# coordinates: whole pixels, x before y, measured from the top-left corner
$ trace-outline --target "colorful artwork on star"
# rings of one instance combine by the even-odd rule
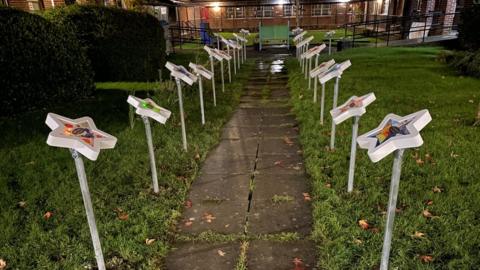
[[[84,123],[77,124],[65,123],[64,125],[64,129],[63,131],[65,135],[69,136],[80,137],[82,141],[92,146],[94,145],[94,140],[97,138],[103,138],[103,136],[93,131],[89,128],[88,123],[84,122]]]
[[[176,66],[175,70],[179,72],[185,76],[192,79],[193,81],[193,77],[191,73],[186,70],[183,66]]]
[[[374,134],[370,136],[369,137],[378,139],[377,140],[376,147],[377,147],[389,140],[389,139],[397,136],[398,135],[406,135],[410,134],[406,126],[414,119],[408,119],[401,122],[395,121],[397,120],[390,119],[384,127],[376,134]]]
[[[344,106],[339,109],[340,113],[342,113],[348,111],[349,109],[361,107],[363,106],[363,99],[365,98],[358,97],[349,102],[348,104]]]
[[[149,100],[142,100],[140,104],[142,108],[151,110],[157,113],[160,113],[161,111],[161,107],[158,106],[151,101]]]

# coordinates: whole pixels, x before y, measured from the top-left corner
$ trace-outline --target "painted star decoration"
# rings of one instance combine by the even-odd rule
[[[333,78],[340,77],[346,69],[348,69],[351,65],[351,64],[350,60],[347,60],[341,63],[337,64],[336,64],[330,67],[326,72],[322,74],[324,76],[319,77],[319,80],[321,84],[323,84],[327,82],[331,79]]]
[[[377,162],[396,150],[401,149],[418,147],[423,144],[423,140],[419,132],[432,120],[432,119],[427,109],[402,117],[394,114],[388,114],[377,128],[362,135],[357,138],[357,141],[360,147],[364,149],[368,149],[368,155],[373,162]]]
[[[317,55],[318,54],[324,49],[326,48],[326,45],[324,44],[320,44],[322,45],[316,46],[311,48],[306,52],[304,57],[308,59],[312,58],[312,57]]]
[[[313,78],[314,78],[325,72],[332,66],[335,64],[335,60],[333,59],[330,60],[325,62],[324,62],[319,65],[315,68],[310,71],[310,77]]]
[[[311,36],[303,40],[298,42],[299,43],[295,46],[299,48],[304,46],[311,42],[314,38],[315,37]]]
[[[172,63],[167,61],[165,67],[170,70],[172,76],[181,80],[190,85],[197,81],[197,77],[189,72],[189,71],[182,66],[180,65],[176,65]]]
[[[101,149],[113,149],[117,141],[115,137],[96,128],[96,127],[93,121],[90,117],[84,117],[76,119],[72,119],[52,113],[48,113],[46,120],[46,124],[53,130],[48,135],[47,144],[51,146],[74,149],[89,159],[95,161],[97,158]]]
[[[204,67],[200,65],[189,62],[189,66],[193,71],[195,73],[209,80],[211,79],[213,74],[212,72],[208,70]]]
[[[148,117],[154,119],[162,124],[166,124],[165,123],[171,115],[170,111],[157,105],[154,101],[149,98],[141,99],[131,95],[129,95],[127,101],[131,105],[135,108],[138,115]]]
[[[227,52],[217,49],[213,49],[213,51],[223,59],[228,60],[226,61],[230,61],[232,59],[232,55],[231,57]]]
[[[350,118],[359,116],[363,115],[366,111],[366,107],[373,102],[376,98],[373,92],[360,97],[352,96],[348,101],[334,109],[330,111],[332,118],[336,125],[337,125]]]
[[[297,42],[301,41],[301,40],[307,33],[307,31],[303,31],[302,29],[302,32],[298,32],[298,34],[293,38],[293,42],[297,43]]]

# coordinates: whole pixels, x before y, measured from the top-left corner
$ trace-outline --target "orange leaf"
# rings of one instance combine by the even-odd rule
[[[186,221],[184,224],[185,227],[189,227],[194,223],[191,221]]]
[[[283,165],[283,161],[281,160],[277,161],[275,161],[274,164],[276,166],[282,166]]]
[[[311,197],[309,193],[302,193],[304,197],[304,201],[311,201]]]
[[[294,270],[305,270],[304,264],[302,260],[303,259],[301,259],[297,257],[295,257],[292,262],[293,262],[294,266],[295,266]]]
[[[427,209],[423,210],[422,213],[423,217],[428,218],[433,218],[437,216],[435,216]]]
[[[364,230],[365,230],[369,229],[369,225],[370,226],[367,221],[368,220],[361,219],[363,220],[359,220],[358,223],[358,225]]]
[[[286,144],[290,146],[292,146],[294,144],[292,140],[286,136],[283,138],[283,139],[285,143]]]
[[[439,193],[443,192],[443,189],[439,188],[441,187],[436,186],[431,190],[435,193]]]
[[[421,232],[415,231],[416,232],[412,235],[410,236],[413,238],[424,238],[425,236],[425,234]]]
[[[429,206],[433,205],[433,200],[428,199],[430,200],[425,201],[425,204]]]
[[[227,253],[223,251],[219,249],[220,250],[217,250],[218,255],[224,257],[226,254]]]
[[[191,200],[186,200],[184,204],[185,208],[191,208],[192,206],[193,205]]]
[[[0,258],[0,270],[4,269],[8,266],[7,265],[6,261]]]
[[[419,165],[423,165],[424,163],[424,162],[421,158],[417,158],[419,159],[416,159],[416,164]]]
[[[44,219],[47,220],[48,220],[53,216],[53,212],[47,211],[43,216]]]
[[[157,239],[151,239],[147,238],[145,241],[146,245],[150,245],[154,243],[156,240]]]
[[[433,261],[433,257],[429,255],[423,255],[419,257],[422,262],[425,263],[429,263]]]
[[[129,214],[125,212],[119,212],[117,215],[118,219],[124,221],[128,220],[129,218]]]
[[[207,213],[207,212],[203,214],[202,219],[206,221],[207,223],[211,223],[212,221],[216,219],[217,218],[210,213]]]

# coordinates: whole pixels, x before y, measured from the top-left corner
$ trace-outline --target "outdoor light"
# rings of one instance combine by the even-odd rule
[[[353,117],[351,150],[349,170],[347,190],[349,192],[353,192],[354,175],[356,155],[356,148],[358,132],[359,121],[361,116],[366,113],[366,107],[373,102],[376,98],[373,92],[360,97],[353,96],[346,102],[338,107],[330,111],[330,113],[332,116],[332,121],[337,125],[341,123],[349,118]]]
[[[67,118],[53,113],[48,113],[46,120],[47,125],[52,131],[48,134],[47,144],[54,147],[69,148],[73,159],[74,159],[81,190],[91,236],[98,268],[100,270],[105,270],[105,264],[99,236],[92,205],[90,193],[86,176],[82,155],[95,162],[101,149],[110,149],[115,147],[117,139],[109,134],[97,129],[93,121],[90,117],[84,117],[76,119]]]
[[[380,270],[388,270],[389,259],[393,229],[399,185],[403,155],[405,149],[418,147],[423,144],[423,140],[419,132],[432,120],[428,110],[425,109],[403,117],[393,114],[388,114],[377,128],[366,133],[358,137],[357,141],[360,147],[368,150],[368,155],[373,162],[377,162],[394,152],[394,159],[392,171],[386,226],[382,251]]]
[[[213,10],[216,12],[219,12],[220,11],[220,7],[218,2],[214,2],[212,6],[213,6]]]
[[[165,124],[171,114],[171,112],[157,105],[154,101],[149,98],[141,99],[131,95],[129,95],[127,101],[131,105],[136,109],[136,113],[141,116],[145,126],[147,141],[149,152],[151,169],[154,193],[159,193],[158,179],[155,161],[154,151],[152,139],[151,128],[149,118],[151,118],[160,123]]]

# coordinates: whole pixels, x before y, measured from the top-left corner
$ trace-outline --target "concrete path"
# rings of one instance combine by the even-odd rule
[[[179,239],[186,239],[191,241],[177,241],[173,251],[167,256],[166,265],[167,269],[177,270],[188,269],[213,269],[217,270],[244,269],[314,269],[315,257],[314,244],[306,239],[311,230],[312,219],[310,204],[309,190],[303,164],[302,153],[297,136],[297,124],[288,104],[289,97],[288,78],[284,65],[284,60],[288,55],[262,55],[256,63],[257,68],[251,75],[238,108],[224,128],[222,141],[211,151],[202,167],[199,177],[194,182],[189,195],[188,202],[177,228]],[[290,233],[294,240],[285,241],[281,234]]]

